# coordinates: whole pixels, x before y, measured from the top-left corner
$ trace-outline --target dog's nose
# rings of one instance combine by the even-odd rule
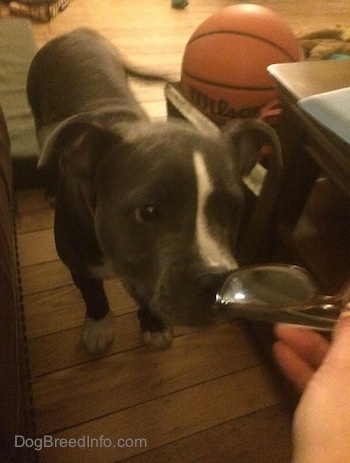
[[[219,290],[228,276],[230,272],[226,268],[218,267],[213,267],[198,275],[197,276],[195,283],[197,289],[200,294],[211,299],[214,303],[216,294]]]

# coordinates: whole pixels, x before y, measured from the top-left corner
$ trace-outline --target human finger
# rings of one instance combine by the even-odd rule
[[[338,365],[348,371],[350,376],[350,304],[347,304],[346,308],[341,314],[338,321],[335,326],[333,333],[332,347],[329,352],[325,360],[332,365]]]
[[[311,330],[289,326],[282,324],[277,324],[274,328],[275,336],[292,350],[298,356],[305,362],[315,369],[319,367],[327,354],[329,347],[329,342],[321,335]]]
[[[281,371],[292,383],[298,392],[303,392],[306,386],[315,372],[315,368],[305,361],[287,344],[282,341],[276,341],[273,346],[273,354],[275,359],[278,364]]]

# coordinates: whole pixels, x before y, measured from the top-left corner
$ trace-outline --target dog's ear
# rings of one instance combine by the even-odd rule
[[[116,144],[120,141],[120,137],[111,131],[94,124],[81,122],[74,122],[63,127],[56,137],[53,150],[57,150],[59,154],[59,164],[62,174],[72,173],[78,179],[84,181],[88,181],[92,176],[97,164],[110,147]]]
[[[223,136],[227,143],[232,147],[232,151],[237,168],[242,177],[247,176],[258,161],[262,147],[266,145],[271,146],[276,156],[281,158],[281,149],[278,137],[273,129],[264,122],[256,119],[238,119],[227,125],[223,128]]]

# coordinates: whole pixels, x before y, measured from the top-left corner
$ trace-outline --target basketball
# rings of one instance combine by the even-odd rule
[[[253,4],[238,4],[221,9],[205,20],[194,32],[187,43],[183,57],[181,73],[181,92],[197,108],[219,125],[231,118],[240,117],[258,117],[261,108],[268,103],[277,98],[277,93],[266,68],[271,64],[301,61],[303,57],[302,49],[291,28],[283,18],[268,8]]]

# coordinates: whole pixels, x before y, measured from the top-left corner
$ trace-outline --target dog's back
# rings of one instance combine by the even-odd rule
[[[128,119],[137,119],[146,117],[127,86],[125,69],[117,52],[106,39],[96,32],[87,28],[79,28],[51,41],[40,50],[35,57],[29,70],[27,86],[28,99],[34,115],[37,129],[57,123],[74,115],[85,112],[95,111],[102,106],[106,109],[116,107],[122,112],[124,107],[127,113],[124,117]]]

